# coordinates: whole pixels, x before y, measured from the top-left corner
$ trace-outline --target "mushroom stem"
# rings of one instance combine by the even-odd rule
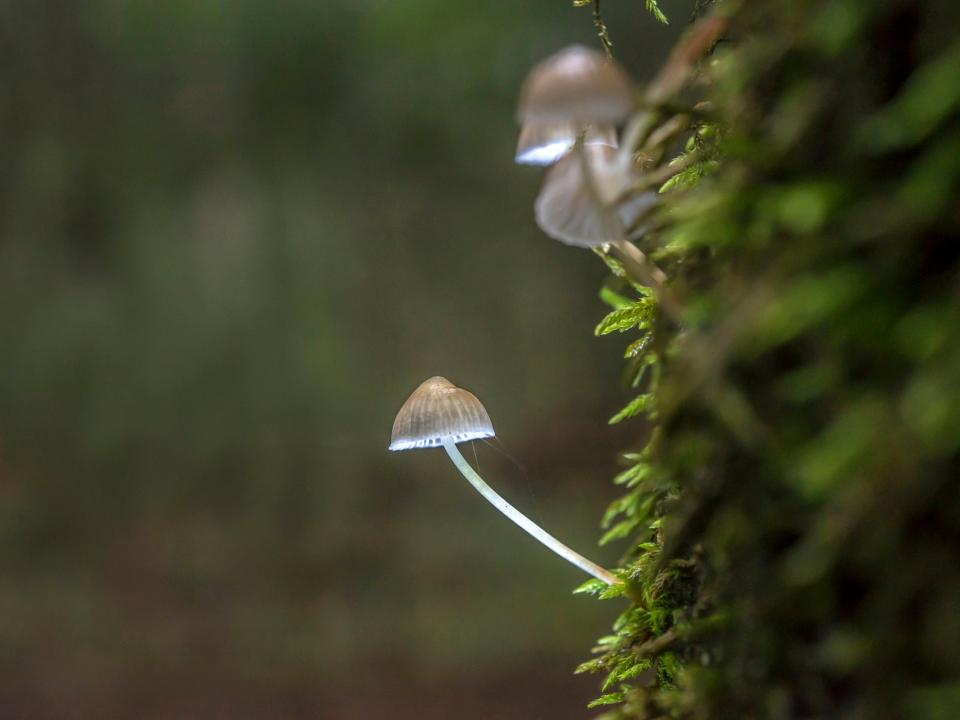
[[[544,545],[569,562],[596,578],[610,585],[617,584],[621,582],[615,575],[584,557],[560,542],[537,525],[511,505],[490,487],[469,464],[459,451],[454,441],[446,438],[442,444],[448,455],[460,472],[482,496],[502,513]]]

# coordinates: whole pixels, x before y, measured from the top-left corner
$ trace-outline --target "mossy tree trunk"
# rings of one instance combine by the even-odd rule
[[[664,321],[639,328],[655,338],[634,355],[655,352],[656,382],[652,389],[657,432],[620,479],[629,491],[611,510],[633,540],[624,566],[643,590],[587,669],[606,671],[610,717],[741,718],[960,718],[960,50],[958,12],[953,3],[834,0],[753,0],[715,7],[732,15],[729,31],[706,64],[707,98],[720,134],[710,171],[688,189],[666,193],[667,220],[640,245],[664,267],[687,308],[683,329]]]

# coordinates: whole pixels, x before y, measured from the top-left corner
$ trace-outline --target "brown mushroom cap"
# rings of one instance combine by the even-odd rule
[[[572,45],[547,58],[535,66],[528,75],[521,89],[517,120],[522,123],[572,124],[579,125],[595,124],[616,125],[624,120],[633,106],[633,100],[630,81],[621,67],[600,52],[581,45]]]
[[[454,385],[443,377],[435,376],[422,383],[411,395],[399,410],[394,423],[389,449],[395,451],[419,448],[437,447],[450,440],[456,443],[476,439],[491,437],[495,435],[488,413],[475,395]]]

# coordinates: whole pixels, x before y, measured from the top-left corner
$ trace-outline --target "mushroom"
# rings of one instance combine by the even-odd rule
[[[629,197],[629,193],[636,180],[632,167],[632,158],[626,158],[614,148],[598,145],[583,145],[579,150],[565,156],[548,171],[534,206],[536,223],[548,235],[567,244],[582,247],[595,247],[618,242],[642,215],[656,205],[657,193],[650,191]]]
[[[668,277],[628,238],[644,234],[647,227],[634,228],[658,203],[658,194],[651,190],[637,192],[633,157],[608,146],[586,145],[578,142],[573,152],[566,155],[548,171],[534,205],[536,224],[549,236],[570,245],[589,248],[611,245],[619,252],[628,272],[635,280],[653,288],[665,312],[678,322],[684,309],[667,287]]]
[[[517,117],[522,126],[515,157],[518,164],[550,165],[569,151],[579,136],[583,136],[585,144],[617,146],[614,126],[626,119],[633,104],[631,85],[625,72],[603,54],[581,45],[572,45],[542,61],[531,70],[521,91]]]
[[[658,114],[649,110],[635,114],[625,128],[620,149],[590,140],[590,130],[615,126],[625,121],[634,105],[630,81],[625,72],[603,53],[575,44],[542,61],[531,70],[521,90],[517,119],[523,124],[516,160],[523,163],[528,156],[541,165],[556,163],[547,174],[534,206],[537,225],[550,236],[573,246],[594,247],[613,245],[621,256],[628,274],[635,280],[653,288],[663,309],[675,321],[680,321],[683,308],[667,287],[667,276],[629,239],[644,235],[648,226],[634,227],[657,203],[657,193],[637,188],[634,153],[642,138],[656,128]],[[671,90],[678,84],[673,72],[664,86]],[[571,125],[575,136],[570,153],[564,150],[571,145],[569,131]],[[538,144],[526,138],[547,138]]]
[[[411,395],[399,410],[394,423],[389,449],[395,451],[442,446],[459,471],[478,492],[501,512],[544,545],[585,572],[610,585],[621,582],[616,576],[561,543],[521,513],[492,489],[468,463],[457,448],[457,443],[475,439],[494,437],[495,433],[487,411],[475,395],[454,385],[443,377],[435,376],[422,383]]]

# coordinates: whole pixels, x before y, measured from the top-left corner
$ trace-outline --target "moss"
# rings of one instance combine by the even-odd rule
[[[955,209],[960,184],[958,42],[943,29],[958,13],[946,3],[836,0],[755,0],[726,7],[734,22],[705,71],[716,124],[704,136],[714,149],[708,170],[669,184],[659,229],[643,238],[643,249],[660,262],[687,305],[683,329],[647,313],[649,300],[620,279],[612,279],[605,295],[619,301],[600,328],[628,332],[630,381],[647,397],[640,408],[657,429],[637,419],[639,451],[628,452],[616,482],[626,490],[604,518],[607,542],[629,538],[622,569],[639,590],[587,669],[605,673],[609,718],[946,718],[960,713],[960,433],[960,218]]]

